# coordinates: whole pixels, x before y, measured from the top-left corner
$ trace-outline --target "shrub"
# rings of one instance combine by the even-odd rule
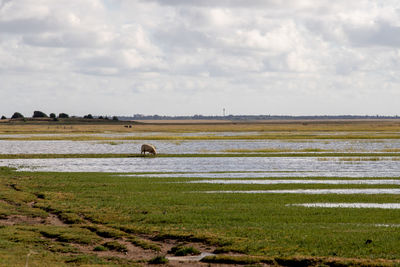
[[[73,213],[65,212],[61,212],[59,215],[60,220],[67,224],[78,224],[82,222],[82,220],[77,214]]]
[[[168,259],[166,258],[164,257],[166,256],[157,256],[155,257],[148,261],[150,262],[147,263],[152,264],[164,264],[168,263]]]
[[[93,118],[92,114],[87,114],[89,115],[85,115],[84,118],[85,119],[93,119]]]
[[[98,246],[97,246],[92,250],[97,251],[106,251],[109,249],[101,245]]]
[[[62,118],[69,118],[69,115],[65,113],[59,113],[59,116],[57,117]]]
[[[24,118],[24,117],[21,113],[17,112],[16,112],[12,115],[11,119],[15,119]]]
[[[55,117],[56,119],[56,114],[54,113],[50,113],[49,117],[54,119]]]
[[[126,252],[128,251],[126,246],[116,241],[110,241],[103,244],[101,245],[108,249],[115,251],[122,252]]]
[[[36,118],[41,118],[48,117],[44,112],[40,111],[34,111],[33,116],[31,117]]]
[[[200,253],[200,251],[195,248],[190,246],[191,247],[183,246],[176,246],[172,248],[171,249],[169,252],[174,254],[176,256],[196,255],[199,255]]]

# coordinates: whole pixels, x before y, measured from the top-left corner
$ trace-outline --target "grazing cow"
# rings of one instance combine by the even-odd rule
[[[145,156],[146,152],[152,153],[150,154],[156,155],[156,149],[153,145],[149,144],[143,144],[141,147],[141,154],[144,154]]]

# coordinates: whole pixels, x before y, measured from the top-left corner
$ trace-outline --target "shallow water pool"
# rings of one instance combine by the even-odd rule
[[[189,140],[184,141],[162,140],[134,140],[130,141],[126,140],[82,141],[70,141],[64,140],[46,141],[0,140],[0,154],[100,154],[139,153],[141,144],[146,143],[150,143],[155,145],[159,153],[169,154],[200,153],[221,153],[238,150],[258,150],[269,149],[272,151],[288,151],[321,150],[351,152],[375,152],[384,151],[392,149],[400,149],[400,140],[370,140],[368,143],[363,140],[301,140],[297,141],[281,140]]]
[[[43,171],[66,172],[119,172],[123,173],[136,172],[167,172],[163,174],[156,174],[153,176],[162,177],[210,177],[214,178],[269,177],[352,177],[356,178],[369,177],[400,177],[400,166],[399,162],[390,160],[345,162],[336,160],[328,161],[321,161],[315,157],[198,157],[181,157],[159,158],[70,158],[48,159],[0,159],[0,166],[8,166],[15,167],[22,171]],[[177,175],[176,172],[183,172]]]
[[[285,206],[297,206],[315,208],[368,208],[389,209],[400,209],[400,203],[304,203],[300,204],[289,204]]]

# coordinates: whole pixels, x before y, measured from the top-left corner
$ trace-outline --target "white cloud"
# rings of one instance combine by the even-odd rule
[[[399,97],[400,43],[400,2],[393,0],[382,1],[308,0],[301,1],[253,0],[192,1],[188,0],[84,0],[79,1],[59,0],[0,0],[0,79],[2,83],[0,105],[8,114],[19,109],[29,113],[41,106],[42,110],[64,109],[70,113],[101,113],[105,111],[116,114],[153,113],[166,114],[219,114],[222,106],[234,113],[269,114],[377,114],[395,114],[399,106],[392,101]]]

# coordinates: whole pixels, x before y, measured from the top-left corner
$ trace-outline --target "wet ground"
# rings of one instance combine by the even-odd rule
[[[327,208],[368,208],[389,209],[400,209],[400,203],[303,203],[301,204],[296,204],[286,205],[289,206],[300,206],[304,207]]]
[[[102,158],[16,159],[0,159],[0,166],[7,166],[14,167],[21,171],[70,172],[95,172],[124,173],[127,177],[192,178],[188,183],[194,183],[252,185],[288,185],[292,184],[349,185],[348,189],[303,189],[232,191],[210,191],[206,193],[298,194],[400,194],[400,189],[394,188],[370,188],[366,189],[352,188],[352,185],[389,185],[393,187],[400,185],[400,157],[360,157],[356,158],[344,157],[208,157],[200,157]],[[266,149],[288,151],[298,151],[312,149],[327,151],[362,152],[379,152],[400,149],[400,140],[341,140],[213,140],[179,141],[166,140],[160,141],[151,140],[125,141],[15,141],[0,140],[0,154],[105,154],[139,153],[142,143],[151,143],[155,145],[160,153],[171,154],[221,153],[234,150],[259,150]],[[144,133],[110,134],[93,134],[108,137],[161,135],[166,133]],[[182,133],[174,135],[219,135],[260,134],[256,132],[237,133],[227,132],[225,133]],[[312,203],[302,205],[306,207],[317,207]],[[133,174],[144,172],[151,174]],[[336,180],[326,178],[338,177]],[[321,204],[319,207],[329,207]],[[204,178],[208,180],[194,180]]]
[[[196,141],[150,140],[124,141],[67,141],[63,140],[59,141],[22,141],[0,140],[0,154],[46,154],[50,153],[61,154],[96,154],[109,153],[113,154],[130,153],[136,153],[140,152],[140,146],[144,143],[150,143],[154,145],[160,153],[169,154],[196,153],[218,153],[239,150],[277,150],[288,151],[321,150],[343,152],[374,152],[389,151],[395,149],[400,150],[400,140],[200,140]]]
[[[165,174],[147,175],[145,176],[170,177],[216,178],[245,178],[284,177],[352,177],[356,178],[367,177],[400,177],[400,162],[389,157],[378,160],[373,160],[343,161],[339,158],[323,159],[316,157],[191,157],[187,158],[183,157],[159,158],[71,158],[49,159],[0,159],[0,166],[11,166],[23,171],[45,171],[68,172],[120,172],[124,173],[141,172],[170,172]],[[183,172],[178,175],[174,172]]]

